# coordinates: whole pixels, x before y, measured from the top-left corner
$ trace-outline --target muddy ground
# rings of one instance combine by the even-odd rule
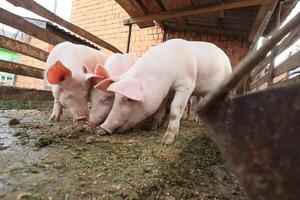
[[[79,124],[73,124],[70,116],[65,114],[61,122],[57,123],[48,122],[50,110],[0,110],[0,199],[61,199],[65,200],[76,199],[165,199],[169,200],[186,199],[245,199],[235,178],[224,165],[222,157],[214,143],[205,134],[205,129],[203,125],[188,121],[182,121],[181,132],[174,145],[164,145],[159,142],[165,129],[129,132],[125,134],[103,135],[101,131],[95,130]],[[20,123],[16,122],[9,126],[9,121],[13,118],[18,119]]]

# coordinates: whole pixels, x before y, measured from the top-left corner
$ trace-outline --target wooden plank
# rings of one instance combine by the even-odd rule
[[[37,3],[32,0],[6,0],[9,2],[15,5],[15,6],[19,6],[24,8],[37,14],[43,17],[60,25],[65,27],[71,31],[87,39],[96,44],[113,52],[119,53],[123,53],[120,50],[108,43],[94,35],[83,29],[63,19],[56,15]]]
[[[247,32],[236,31],[232,30],[216,28],[202,26],[188,25],[167,24],[166,24],[168,26],[169,30],[180,31],[189,31],[202,33],[206,33],[219,35],[219,34],[223,35],[227,35],[236,36],[243,38],[247,38],[248,34]]]
[[[157,20],[157,21],[161,20],[165,20],[175,18],[194,15],[202,14],[211,12],[215,12],[230,9],[259,5],[264,1],[262,0],[232,0],[228,1],[210,4],[206,6],[194,9],[186,9],[162,12],[158,14],[154,14],[141,17],[131,18],[124,21],[124,24],[131,24],[150,21]]]
[[[3,100],[13,99],[30,100],[36,100],[49,101],[53,100],[52,92],[50,91],[33,89],[21,88],[9,86],[0,86],[0,99]]]
[[[278,82],[273,84],[272,87],[279,87],[288,85],[298,83],[300,83],[300,75],[297,76],[290,79],[288,79],[281,81]]]
[[[297,68],[298,66],[299,68],[300,60],[300,51],[290,57],[280,64],[273,70],[272,75],[274,77],[280,76],[282,74],[288,72]],[[268,79],[270,75],[270,71],[263,76],[259,78],[253,83],[249,86],[251,90],[260,86],[265,83]]]
[[[265,42],[257,51],[253,51],[248,54],[235,68],[230,76],[226,79],[213,91],[208,94],[201,102],[200,106],[197,107],[197,111],[200,116],[205,115],[217,104],[225,98],[232,89],[234,89],[241,79],[247,75],[268,53],[272,48],[276,46],[277,43],[291,31],[297,28],[300,23],[300,12],[295,17],[290,20],[287,24],[273,32],[270,36],[270,39]]]
[[[0,35],[0,47],[23,54],[24,55],[32,57],[42,61],[46,61],[49,53],[43,50],[27,44],[10,38]]]
[[[268,84],[266,85],[269,87],[273,84],[274,72],[275,63],[275,59],[277,55],[276,51],[272,50],[274,51],[271,51],[271,61],[269,67],[269,71],[267,79]]]
[[[26,76],[41,79],[43,79],[43,76],[44,70],[26,65],[18,63],[1,60],[0,61],[0,71],[1,71],[18,75]]]
[[[23,32],[28,34],[36,38],[51,44],[55,45],[64,41],[63,39],[29,22],[23,18],[10,12],[0,8],[0,23],[2,23],[22,31]]]
[[[278,45],[273,49],[278,53],[276,54],[278,54],[282,53],[285,49],[292,45],[293,43],[297,41],[300,36],[300,28],[299,28],[290,32],[290,34]],[[256,77],[264,68],[270,61],[271,59],[271,55],[270,55],[265,58],[265,59],[261,61],[259,65],[252,71],[251,76],[251,80],[254,80]]]
[[[277,66],[274,70],[274,77],[276,77],[286,72],[288,72],[297,68],[300,64],[300,51],[299,51],[293,55]]]

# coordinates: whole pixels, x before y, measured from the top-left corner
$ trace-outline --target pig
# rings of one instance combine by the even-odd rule
[[[50,53],[46,62],[44,78],[51,86],[54,101],[53,110],[49,120],[59,121],[63,111],[63,107],[68,107],[73,115],[73,121],[86,120],[87,118],[87,105],[89,94],[89,90],[91,85],[90,80],[95,76],[87,73],[87,69],[93,71],[98,63],[104,64],[108,57],[109,56],[95,49],[83,45],[79,45],[68,42],[64,42],[55,46]]]
[[[110,91],[115,93],[115,97],[111,111],[105,121],[99,126],[110,134],[116,131],[121,132],[129,128],[134,126],[152,114],[155,113],[169,92],[174,92],[174,96],[171,102],[168,126],[164,136],[161,141],[166,144],[170,144],[174,142],[175,136],[179,133],[180,121],[186,105],[191,95],[202,96],[215,89],[226,76],[231,73],[231,65],[228,56],[218,47],[212,43],[204,42],[191,42],[180,39],[172,39],[153,47],[149,50],[126,72],[119,77],[113,77],[103,80],[94,87],[104,91]]]
[[[92,87],[90,94],[91,98],[91,110],[90,110],[88,123],[93,126],[95,126],[104,121],[111,109],[113,103],[114,97],[114,92],[102,91]],[[108,78],[114,76],[114,77],[119,76],[129,69],[136,61],[138,58],[131,54],[123,54],[115,53],[108,57],[104,65],[105,66],[97,65],[94,73],[100,77]],[[101,78],[96,80],[96,84],[101,79]]]

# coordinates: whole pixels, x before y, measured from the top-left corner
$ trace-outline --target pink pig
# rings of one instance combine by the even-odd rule
[[[186,105],[189,99],[192,94],[199,97],[204,95],[217,87],[222,80],[231,72],[231,67],[229,59],[223,51],[212,43],[204,42],[191,42],[180,39],[173,39],[152,48],[141,57],[129,70],[119,77],[111,77],[99,83],[94,87],[106,91],[110,91],[115,93],[115,97],[112,109],[104,123],[100,127],[110,133],[116,131],[123,131],[134,126],[152,114],[158,109],[169,92],[174,92],[174,96],[170,108],[170,118],[167,129],[162,141],[167,144],[173,143],[176,135],[178,134],[180,125],[180,120]]]
[[[108,57],[105,63],[104,67],[98,64],[95,70],[95,74],[99,76],[99,80],[94,79],[94,83],[100,80],[114,76],[114,77],[119,76],[125,72],[135,63],[138,58],[131,54],[123,54],[115,53]],[[114,92],[103,91],[93,88],[92,88],[90,93],[91,97],[91,108],[89,116],[89,123],[94,126],[99,124],[99,123],[104,121],[111,109],[113,103],[114,97]]]
[[[93,71],[98,63],[104,64],[108,56],[101,52],[92,48],[83,45],[79,45],[68,42],[64,42],[55,46],[50,53],[46,62],[45,78],[51,85],[54,101],[53,111],[49,120],[54,120],[59,121],[64,107],[69,108],[73,115],[74,121],[87,119],[87,104],[90,86],[91,86],[90,80],[93,76],[87,73],[87,69]]]

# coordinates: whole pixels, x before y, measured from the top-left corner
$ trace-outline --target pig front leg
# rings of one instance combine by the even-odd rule
[[[167,130],[163,138],[162,137],[162,142],[166,144],[170,144],[174,142],[175,136],[178,134],[180,126],[180,120],[183,114],[183,113],[191,94],[192,94],[192,89],[188,89],[186,88],[184,89],[179,89],[175,91],[175,95],[171,104],[170,115],[170,120],[168,125]]]
[[[50,120],[53,121],[58,121],[60,120],[60,116],[61,116],[63,112],[63,108],[62,106],[56,98],[54,101],[54,102],[52,114],[51,113]]]

